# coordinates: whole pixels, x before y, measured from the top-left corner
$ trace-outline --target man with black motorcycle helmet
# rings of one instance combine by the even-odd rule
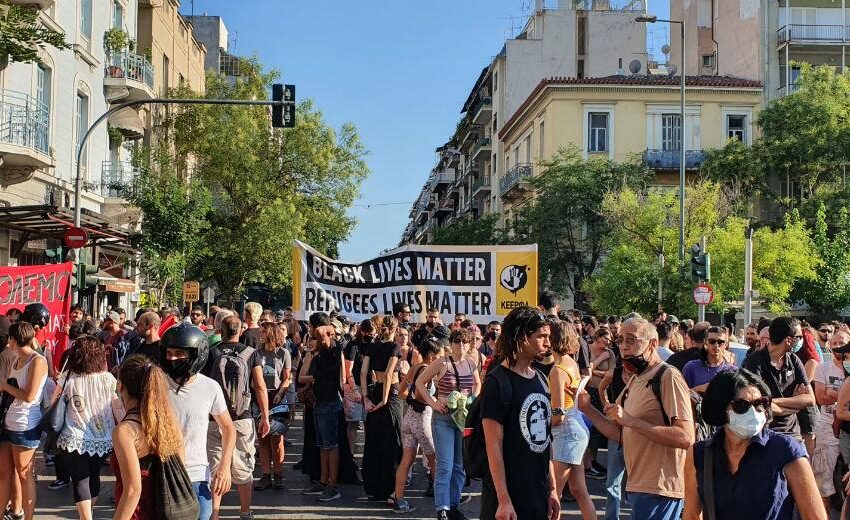
[[[169,377],[170,398],[184,437],[184,463],[201,507],[200,520],[207,520],[212,516],[213,494],[220,496],[229,491],[231,486],[231,463],[236,437],[236,432],[221,387],[213,380],[200,373],[207,360],[209,352],[208,338],[200,328],[189,323],[181,322],[167,330],[161,337],[161,366]],[[218,465],[211,470],[208,460],[207,434],[211,415],[221,432],[221,452]]]

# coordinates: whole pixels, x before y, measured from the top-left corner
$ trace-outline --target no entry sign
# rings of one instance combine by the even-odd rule
[[[63,239],[64,245],[70,248],[75,249],[84,247],[88,240],[88,235],[85,229],[73,226],[66,229]]]
[[[700,305],[709,305],[713,302],[714,298],[714,292],[712,287],[708,284],[703,283],[696,286],[693,291],[693,300],[695,304]]]

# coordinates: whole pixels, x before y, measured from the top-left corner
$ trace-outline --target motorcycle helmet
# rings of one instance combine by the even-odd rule
[[[209,352],[209,344],[207,334],[196,326],[186,322],[181,322],[167,329],[160,339],[161,357],[165,357],[166,349],[171,348],[183,349],[188,351],[191,362],[189,370],[189,375],[195,375],[203,368],[206,363]]]
[[[269,410],[269,420],[270,428],[269,435],[285,435],[290,427],[290,405],[287,403],[282,403]]]
[[[50,321],[50,313],[47,307],[41,303],[31,303],[25,307],[21,317],[22,321],[29,323],[34,327],[46,328]]]

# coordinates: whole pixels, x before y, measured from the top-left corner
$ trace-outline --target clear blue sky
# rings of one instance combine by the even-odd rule
[[[330,125],[338,129],[343,122],[354,122],[369,153],[367,160],[373,174],[362,185],[361,196],[351,213],[358,222],[348,242],[341,247],[341,258],[351,261],[365,260],[397,245],[411,206],[435,161],[434,149],[450,138],[459,119],[461,106],[481,71],[500,50],[506,38],[520,28],[534,0],[247,0],[194,0],[194,14],[221,15],[230,33],[231,51],[241,55],[257,54],[265,67],[281,70],[285,82],[296,84],[298,98],[312,97]],[[664,17],[668,11],[668,0],[649,0],[650,12]],[[657,49],[663,43],[667,30],[658,26],[655,39]],[[190,14],[191,0],[182,0],[181,13]],[[365,205],[404,202],[404,204],[370,206]]]

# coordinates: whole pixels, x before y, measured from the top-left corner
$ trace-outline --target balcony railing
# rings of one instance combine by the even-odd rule
[[[481,176],[476,179],[472,185],[472,192],[473,196],[483,189],[489,191],[490,187],[490,176]]]
[[[241,58],[222,52],[221,52],[219,60],[219,73],[225,76],[241,76],[241,66],[242,62]]]
[[[49,107],[29,95],[9,90],[0,90],[0,142],[29,148],[49,156],[49,124],[50,120]]]
[[[152,91],[154,88],[154,71],[152,66],[145,57],[127,52],[111,52],[106,56],[105,75],[106,78],[119,78],[128,79],[146,84]]]
[[[484,124],[489,118],[492,107],[492,97],[488,96],[481,96],[472,111],[473,115],[473,124]]]
[[[489,137],[481,136],[476,143],[473,149],[472,158],[474,160],[478,160],[479,156],[483,153],[489,155],[491,148],[491,138]]]
[[[533,168],[531,164],[524,163],[515,165],[500,181],[500,195],[504,197],[506,195],[514,188],[519,185],[533,175]]]
[[[643,160],[645,164],[651,168],[656,169],[676,169],[680,168],[681,152],[677,150],[665,150],[649,149],[644,152]],[[703,161],[705,153],[701,150],[685,150],[685,165],[686,169],[698,169]]]
[[[796,83],[791,83],[793,84],[783,86],[777,89],[780,96],[784,96],[796,93],[799,89],[799,85]]]
[[[140,172],[139,168],[129,162],[123,161],[104,161],[102,164],[101,181],[101,194],[105,197],[110,197],[117,198],[122,197],[127,189],[132,186],[133,182]]]
[[[574,9],[579,10],[586,10],[632,12],[644,13],[646,10],[645,0],[574,0]],[[551,3],[545,1],[544,6]]]
[[[793,24],[784,26],[777,31],[778,44],[785,43],[789,41],[796,41],[837,42],[850,41],[850,26],[834,25],[812,25]]]
[[[440,184],[451,184],[455,179],[455,174],[454,170],[450,169],[440,172],[435,172],[431,174],[430,181],[432,186],[436,186]]]

